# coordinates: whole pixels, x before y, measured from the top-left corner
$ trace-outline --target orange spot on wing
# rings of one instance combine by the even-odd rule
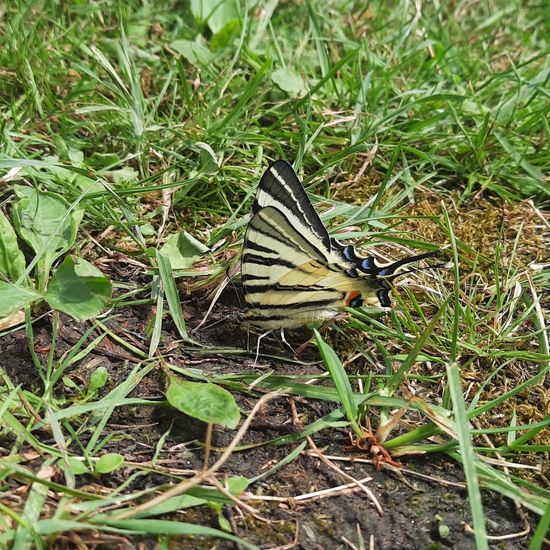
[[[345,305],[350,308],[350,304],[352,300],[361,296],[361,292],[359,291],[354,290],[349,292],[345,300]]]

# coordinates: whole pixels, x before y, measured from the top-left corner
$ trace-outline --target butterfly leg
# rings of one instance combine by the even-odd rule
[[[284,328],[281,328],[280,331],[280,335],[282,343],[291,351],[293,355],[296,355],[296,353],[292,346],[289,344],[285,337],[284,330]]]
[[[260,343],[263,338],[273,332],[273,330],[268,330],[260,335],[258,338],[257,342],[256,353],[254,364],[258,364],[257,363],[259,357]]]
[[[295,352],[297,356],[301,355],[304,350],[314,341],[315,337],[312,335],[308,340],[304,342],[297,348],[296,352]],[[329,328],[332,324],[332,320],[329,320],[321,325],[318,330],[323,335],[327,328]]]
[[[301,355],[304,350],[310,345],[314,338],[313,336],[311,337],[300,345],[297,349],[295,353],[297,356]]]

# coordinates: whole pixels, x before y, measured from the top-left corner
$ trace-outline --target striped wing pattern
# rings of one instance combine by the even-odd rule
[[[328,319],[336,315],[338,308],[353,304],[354,298],[361,297],[361,302],[376,300],[377,286],[374,275],[370,280],[357,276],[356,255],[330,238],[325,227],[314,209],[292,167],[284,161],[276,161],[264,174],[259,185],[253,209],[253,215],[246,231],[242,261],[242,277],[247,307],[245,322],[264,328],[289,328]]]

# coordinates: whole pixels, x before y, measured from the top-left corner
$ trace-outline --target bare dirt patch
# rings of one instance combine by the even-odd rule
[[[302,503],[295,498],[344,485],[350,482],[314,456],[305,453],[270,476],[252,485],[242,498],[256,509],[262,521],[227,505],[223,511],[237,535],[252,543],[269,547],[285,546],[295,542],[297,548],[351,548],[346,540],[358,546],[361,535],[368,544],[372,536],[376,548],[474,548],[473,538],[467,532],[470,514],[461,468],[441,455],[401,459],[407,472],[377,471],[372,464],[336,461],[343,470],[357,479],[371,478],[366,483],[379,501],[384,511],[380,516],[366,495],[356,488],[310,497]],[[203,465],[205,424],[181,415],[163,404],[116,408],[102,435],[110,437],[103,451],[121,453],[128,465],[112,474],[99,476],[84,475],[77,478],[77,488],[102,495],[117,487],[140,468],[142,472],[126,489],[132,491],[174,482],[185,472],[199,471]],[[259,445],[234,453],[224,468],[224,474],[253,477],[284,458],[294,446],[260,445],[275,437],[296,431],[291,411],[294,406],[299,417],[311,422],[332,410],[327,403],[281,396],[269,403],[255,419],[241,445]],[[112,341],[96,348],[81,364],[77,364],[65,375],[84,387],[93,367],[105,366],[109,373],[109,383],[101,392],[106,393],[129,375],[133,366],[127,351]],[[0,366],[13,382],[29,390],[38,389],[40,382],[32,364],[24,333],[20,331],[0,339]],[[522,532],[526,525],[512,503],[493,493],[485,492],[483,496],[490,534],[501,535]],[[218,372],[237,373],[250,368],[251,359],[233,358],[226,355],[197,355],[174,347],[169,360],[173,365],[210,367]],[[317,447],[330,456],[366,458],[350,448],[347,430],[326,430],[314,436]],[[150,372],[129,396],[157,401],[162,399],[166,380],[161,368]],[[147,316],[146,308],[122,310],[108,325],[114,332],[140,331]],[[178,512],[171,518],[218,527],[216,516],[207,505]],[[227,323],[208,333],[208,339],[239,344],[247,336]],[[67,327],[61,329],[55,352],[58,357],[75,342],[82,330],[66,319]],[[279,374],[319,374],[320,367],[262,362],[262,369],[275,368]],[[49,348],[50,323],[46,319],[36,327],[35,348],[39,349],[43,360]],[[104,533],[83,534],[84,539],[94,540],[96,548],[122,547]],[[233,437],[230,431],[214,430],[212,447],[223,449]],[[38,469],[42,460],[30,447],[19,451],[28,454],[27,468]],[[527,548],[527,537],[497,543],[498,548]],[[211,548],[212,542],[195,538],[180,542],[190,548]],[[13,494],[3,497],[3,503],[16,509],[25,502]],[[152,461],[159,438],[169,432],[156,462]],[[50,433],[43,431],[34,434],[45,443],[55,444]],[[254,400],[240,396],[242,411],[250,410]],[[13,437],[3,436],[0,444],[5,451],[13,444]],[[166,332],[164,343],[172,349],[173,334]],[[77,398],[66,389],[58,398]],[[231,548],[233,543],[219,542],[217,548]],[[70,545],[73,534],[61,536]],[[86,434],[83,430],[80,441],[86,444]],[[414,472],[434,479],[417,477]],[[308,350],[313,359],[316,352]]]

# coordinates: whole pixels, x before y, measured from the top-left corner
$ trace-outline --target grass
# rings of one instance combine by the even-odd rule
[[[176,373],[190,380],[215,382],[238,398],[242,412],[251,409],[247,402],[270,390],[297,396],[323,411],[294,432],[260,442],[275,454],[279,447],[352,426],[356,435],[372,419],[379,443],[395,457],[444,453],[464,468],[477,547],[488,547],[484,492],[499,493],[531,513],[531,530],[520,538],[533,549],[543,544],[548,515],[547,469],[541,469],[549,450],[546,385],[550,353],[546,328],[548,275],[544,268],[544,206],[548,204],[549,27],[543,5],[514,2],[375,5],[365,10],[352,1],[266,3],[260,7],[206,1],[183,4],[19,2],[0,7],[0,207],[12,225],[18,185],[54,193],[68,208],[58,226],[83,213],[71,250],[110,276],[115,293],[107,311],[76,327],[38,301],[0,331],[2,486],[0,544],[25,547],[77,541],[79,530],[101,531],[105,542],[185,536],[247,539],[221,512],[234,505],[250,518],[259,512],[243,501],[260,471],[226,487],[219,485],[221,469],[169,469],[162,464],[171,444],[189,443],[173,429],[142,434],[150,449],[143,464],[124,449],[131,427],[118,427],[118,417],[165,408],[163,377]],[[216,348],[199,346],[217,326],[209,322],[195,334],[186,326],[203,317],[215,289],[236,265],[255,187],[268,160],[292,159],[330,232],[386,257],[448,245],[454,270],[420,275],[403,283],[390,316],[364,309],[352,310],[316,343],[334,382],[301,360],[282,356],[268,372],[251,368],[247,352],[231,340]],[[56,241],[51,236],[37,248],[19,238],[25,263],[0,270],[11,283],[35,282],[43,294],[49,275],[38,270]],[[190,489],[130,519],[132,506],[164,493],[172,481]],[[127,363],[116,372],[100,363],[104,356]],[[162,246],[179,231],[179,253]],[[21,337],[29,347],[14,355],[13,346]],[[232,443],[245,454],[254,439]],[[223,314],[220,322],[236,324],[237,318]],[[148,318],[131,321],[145,306]],[[275,542],[256,532],[252,541]],[[205,429],[189,439],[205,442]],[[230,362],[225,370],[208,357]],[[274,457],[275,471],[286,463]]]

